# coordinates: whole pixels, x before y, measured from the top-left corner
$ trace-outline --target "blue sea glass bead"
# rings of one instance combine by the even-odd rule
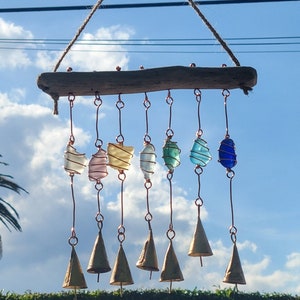
[[[229,169],[233,168],[236,164],[237,163],[235,149],[235,145],[233,140],[229,138],[225,138],[221,143],[219,149],[219,161],[224,167]]]
[[[200,137],[196,139],[195,140],[193,146],[190,152],[190,161],[194,164],[198,165],[202,167],[205,167],[207,164],[212,158],[212,157],[207,146],[207,142],[201,138]]]

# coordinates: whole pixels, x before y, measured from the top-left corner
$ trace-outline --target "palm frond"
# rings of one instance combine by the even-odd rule
[[[0,260],[2,257],[3,253],[2,242],[2,238],[0,234]]]
[[[22,229],[17,219],[19,218],[19,216],[16,210],[7,202],[0,198],[0,221],[5,225],[8,230],[10,230],[10,229],[9,225],[13,227],[14,229],[18,231],[22,231]],[[15,217],[11,212],[6,206],[8,206],[12,210],[15,215]]]
[[[18,221],[19,217],[19,215],[15,208],[9,203],[2,198],[0,196],[0,222],[2,222],[6,228],[10,231],[10,227],[18,231],[22,231],[22,229]],[[28,193],[26,190],[13,181],[13,177],[9,175],[3,174],[0,173],[0,187],[6,188],[19,194],[20,194],[21,191]],[[3,252],[1,234],[0,236],[0,259],[2,258],[2,254]],[[4,162],[0,161],[0,165],[2,165],[7,166],[8,164]],[[1,153],[0,157],[2,157]]]
[[[0,164],[2,164],[6,166],[9,164],[1,161],[0,160]],[[2,157],[1,153],[0,156],[1,157]]]
[[[11,180],[9,179],[13,179],[13,177],[9,175],[0,174],[0,187],[7,188],[19,194],[20,194],[21,191],[28,193],[26,190]]]

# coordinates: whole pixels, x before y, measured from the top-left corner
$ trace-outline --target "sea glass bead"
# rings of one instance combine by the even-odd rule
[[[171,141],[168,137],[168,140],[167,138],[163,147],[163,156],[164,162],[167,167],[170,171],[173,171],[176,167],[180,165],[180,155],[181,151],[177,145],[177,142],[175,142]]]
[[[72,145],[68,144],[65,151],[64,156],[64,169],[71,174],[81,174],[86,166],[88,161],[85,155],[85,154],[78,153],[74,147]]]
[[[88,171],[88,176],[91,181],[99,181],[108,175],[107,168],[107,154],[105,150],[101,148],[96,152],[98,153],[93,154],[92,157],[89,162]]]
[[[151,143],[147,143],[144,148],[140,153],[140,167],[144,175],[144,179],[150,179],[151,176],[154,172],[155,167],[156,163],[156,157],[155,148]]]
[[[233,168],[236,164],[237,163],[235,149],[235,145],[233,140],[229,138],[225,138],[221,143],[219,149],[219,161],[224,167],[229,169]]]
[[[207,142],[201,138],[200,137],[196,139],[195,140],[190,153],[190,159],[192,163],[198,165],[202,167],[205,167],[212,158],[212,157],[207,146]]]
[[[119,170],[128,170],[130,166],[131,159],[133,156],[134,151],[134,147],[130,146],[124,146],[123,144],[119,143],[110,143],[109,142],[107,151],[108,155],[108,165],[114,169]]]

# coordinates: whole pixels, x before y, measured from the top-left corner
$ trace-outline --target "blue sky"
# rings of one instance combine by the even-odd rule
[[[235,141],[238,158],[233,185],[233,196],[239,253],[247,283],[238,289],[245,291],[300,293],[299,176],[299,155],[300,147],[298,132],[300,127],[299,78],[299,45],[248,46],[235,45],[231,47],[243,66],[253,66],[258,71],[258,83],[247,97],[239,90],[232,90],[228,102],[230,137]],[[59,116],[52,115],[52,99],[37,88],[36,81],[39,73],[51,71],[66,45],[32,44],[4,44],[2,39],[0,50],[0,96],[1,154],[9,166],[1,168],[1,173],[13,175],[16,182],[28,190],[30,194],[20,196],[4,192],[4,196],[19,212],[23,233],[9,232],[2,225],[1,232],[4,248],[0,271],[2,290],[22,293],[28,290],[40,292],[60,291],[70,255],[68,240],[72,223],[72,204],[68,175],[63,169],[63,154],[69,137],[68,100],[62,97],[59,102]],[[173,120],[174,138],[181,150],[181,164],[174,172],[174,228],[176,232],[174,246],[185,280],[173,285],[180,288],[213,290],[219,287],[231,287],[221,282],[233,247],[227,230],[230,224],[229,185],[224,169],[218,162],[218,147],[225,134],[224,106],[221,91],[202,90],[201,125],[213,158],[201,177],[201,194],[204,201],[201,217],[214,255],[204,259],[204,265],[201,269],[197,258],[186,256],[196,223],[197,211],[193,201],[197,195],[197,182],[189,156],[197,127],[196,102],[192,90],[173,90]],[[65,71],[69,65],[75,71],[114,70],[118,64],[124,70],[136,70],[141,64],[146,68],[179,65],[187,66],[193,62],[198,66],[218,67],[225,63],[230,67],[234,63],[215,41],[213,46],[174,47],[113,45],[115,46],[76,45],[66,57],[58,71]],[[156,38],[213,38],[191,7],[98,10],[80,37],[86,39],[141,39],[146,41]],[[143,177],[139,167],[139,153],[142,149],[145,129],[143,94],[124,95],[123,130],[126,145],[134,146],[135,154],[125,182],[124,213],[126,232],[124,247],[135,284],[126,288],[168,288],[168,283],[159,282],[159,272],[154,273],[150,281],[148,273],[137,269],[135,265],[148,232],[144,216],[146,207]],[[202,6],[202,11],[223,38],[299,37],[299,1],[290,2]],[[161,154],[168,122],[168,107],[165,101],[166,91],[147,94],[152,104],[149,114],[149,133],[156,148],[158,157],[150,195],[150,203],[153,214],[153,228],[160,269],[168,243],[165,235],[169,221],[168,184]],[[0,14],[0,38],[5,39],[72,39],[89,11],[63,11],[65,12],[5,13]],[[95,276],[85,271],[97,231],[94,216],[97,210],[95,190],[85,171],[82,175],[75,176],[75,194],[77,206],[76,230],[79,240],[76,250],[82,265],[89,289],[117,289],[109,284],[110,274],[102,274],[98,284]],[[109,174],[103,181],[104,187],[101,200],[105,222],[103,232],[110,265],[113,266],[118,247],[117,230],[119,223],[119,184],[116,171],[109,169]],[[89,159],[95,151],[95,109],[92,97],[76,97],[74,109],[74,131],[77,150],[85,153]],[[105,144],[114,142],[118,131],[118,119],[115,103],[117,96],[103,96],[99,125],[101,138]],[[45,6],[94,4],[87,1],[60,1],[45,4]],[[29,1],[25,7],[41,6],[39,1]],[[21,2],[11,0],[8,7],[19,7]],[[104,4],[114,4],[120,1],[104,1]]]

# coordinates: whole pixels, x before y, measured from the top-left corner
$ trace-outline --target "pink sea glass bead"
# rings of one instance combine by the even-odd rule
[[[89,162],[88,171],[88,176],[91,181],[99,181],[108,175],[107,168],[107,154],[105,150],[103,149],[99,149],[97,153],[93,154],[92,157]]]

